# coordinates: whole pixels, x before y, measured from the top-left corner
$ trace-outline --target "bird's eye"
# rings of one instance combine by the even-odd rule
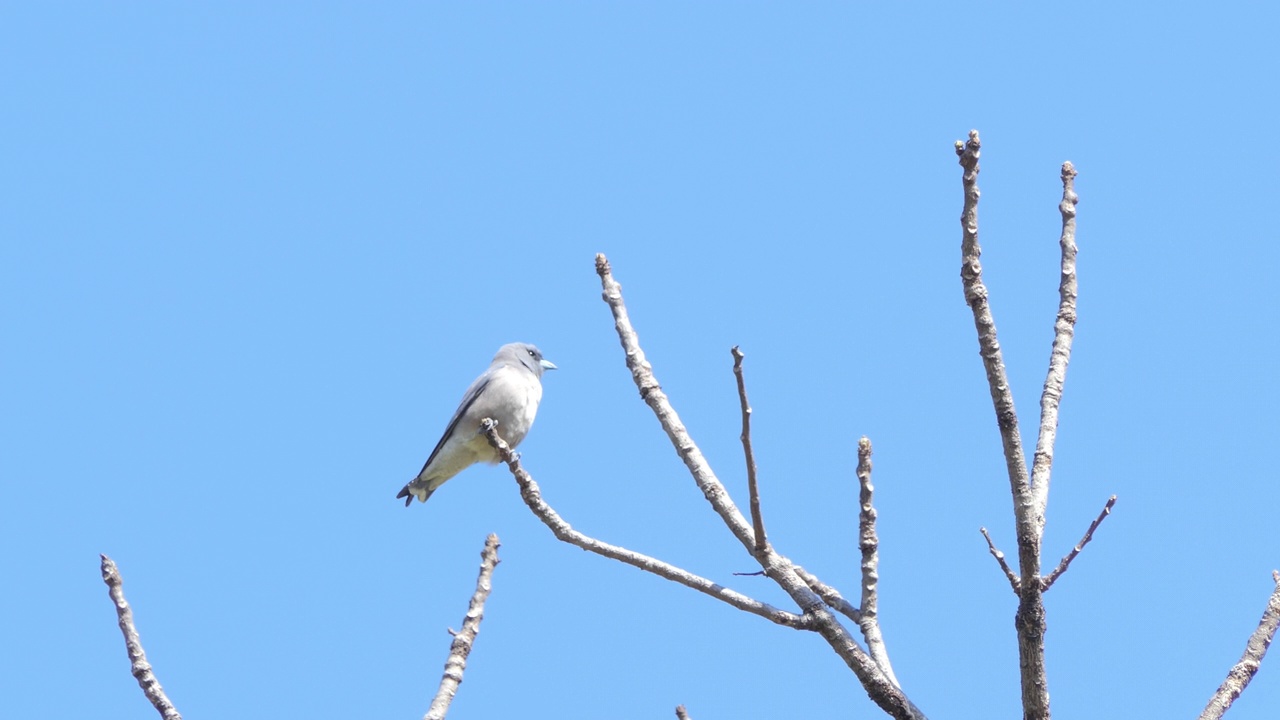
[[[528,354],[532,357],[536,357],[536,355],[535,351],[531,350],[528,350]]]

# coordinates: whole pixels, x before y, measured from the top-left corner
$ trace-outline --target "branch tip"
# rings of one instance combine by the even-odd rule
[[[859,483],[859,545],[861,553],[861,614],[859,625],[868,646],[868,652],[877,665],[894,684],[899,684],[891,666],[878,620],[878,537],[876,528],[877,514],[873,504],[874,488],[871,477],[872,471],[872,444],[868,437],[862,436],[858,443],[858,461],[856,472]]]
[[[996,548],[986,527],[981,527],[980,532],[986,540],[990,553],[995,559],[1006,576],[1015,595],[1020,594],[1021,582],[1018,576],[1012,571],[1005,558],[1005,554]]]
[[[490,533],[481,552],[481,563],[476,585],[460,630],[446,629],[453,638],[437,692],[423,720],[444,720],[464,675],[467,659],[471,652],[483,619],[485,603],[492,589],[492,574],[500,561],[497,554],[500,544],[497,534]],[[496,423],[492,423],[485,431],[496,435]]]
[[[164,720],[181,720],[182,716],[168,698],[154,673],[151,665],[148,661],[135,625],[131,608],[124,595],[122,585],[122,578],[114,561],[105,554],[100,554],[101,572],[104,582],[108,587],[109,595],[116,609],[118,624],[124,637],[127,652],[131,665],[131,673],[137,681],[145,696]]]

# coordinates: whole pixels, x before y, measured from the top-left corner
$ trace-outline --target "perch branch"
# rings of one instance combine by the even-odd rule
[[[1024,720],[1048,720],[1050,714],[1044,653],[1045,615],[1040,574],[1040,558],[1044,508],[1039,506],[1032,491],[1012,393],[1002,356],[987,290],[983,282],[978,235],[978,207],[980,192],[977,182],[981,145],[978,131],[972,130],[966,143],[956,142],[956,152],[963,170],[962,253],[961,276],[965,299],[972,312],[990,392],[999,427],[1014,506],[1019,564],[1019,604],[1015,617],[1019,648]]]
[[[492,588],[491,581],[494,570],[500,561],[497,553],[500,543],[496,534],[489,534],[481,554],[482,561],[475,591],[472,597],[460,631],[453,633],[453,638],[438,691],[423,720],[444,720],[454,697],[463,678],[467,660],[483,620],[485,603]]]
[[[981,527],[980,531],[986,540],[991,554],[996,560],[1008,579],[1015,595],[1020,594],[1020,580],[1007,564],[1004,553],[996,548],[991,538],[989,533],[985,527]]]
[[[1241,658],[1232,668],[1200,716],[1200,720],[1219,720],[1245,689],[1257,672],[1271,642],[1280,626],[1280,572],[1274,570],[1272,575],[1275,586],[1259,624],[1248,640],[1245,650]]]
[[[891,666],[878,621],[878,538],[876,530],[877,513],[873,505],[874,487],[871,482],[872,462],[872,446],[870,440],[865,436],[860,439],[858,447],[858,465],[856,471],[860,488],[859,500],[860,508],[859,516],[861,561],[861,617],[859,624],[868,648],[868,653],[894,684],[899,684]]]
[[[1105,518],[1109,516],[1117,500],[1117,496],[1112,495],[1106,503],[1103,509],[1097,517],[1090,525],[1080,542],[1073,547],[1062,559],[1058,565],[1044,580],[1043,587],[1045,592],[1065,572],[1070,564],[1075,558],[1092,539],[1093,534]]]
[[[543,499],[538,485],[521,464],[518,456],[497,433],[497,426],[488,418],[481,423],[482,431],[508,467],[519,484],[522,498],[532,511],[553,533],[558,539],[599,555],[619,561],[701,592],[744,611],[757,615],[777,624],[800,629],[808,629],[811,623],[807,618],[777,608],[726,588],[714,582],[662,561],[624,548],[600,541],[575,530],[552,508]]]
[[[767,540],[762,518],[757,481],[757,468],[752,447],[750,428],[750,421],[752,410],[748,402],[742,365],[744,355],[738,346],[734,346],[731,351],[734,361],[733,370],[736,378],[742,415],[742,425],[741,440],[744,451],[747,475],[749,496],[749,508],[752,520],[755,550],[760,553],[766,548]]]
[[[752,530],[714,473],[662,390],[639,344],[637,335],[630,322],[619,284],[614,279],[607,259],[602,254],[596,256],[596,269],[602,283],[602,295],[611,310],[627,364],[642,398],[649,406],[697,485],[714,510],[747,551],[759,562],[766,575],[787,593],[812,623],[809,629],[819,633],[854,673],[872,700],[890,715],[901,720],[924,718],[923,714],[858,645],[820,597],[801,579],[792,562],[767,545],[763,551],[756,552]]]
[[[1077,314],[1077,283],[1076,264],[1077,248],[1075,240],[1077,195],[1074,190],[1074,179],[1077,174],[1071,162],[1065,162],[1061,169],[1063,195],[1059,207],[1062,218],[1062,230],[1060,238],[1061,256],[1060,303],[1055,323],[1055,333],[1048,370],[1041,397],[1041,412],[1039,432],[1031,474],[1031,487],[1035,502],[1037,524],[1043,529],[1044,524],[1060,406],[1071,351]]]
[[[109,590],[109,595],[116,609],[119,626],[124,637],[127,652],[131,665],[131,671],[148,700],[165,720],[181,720],[182,716],[169,700],[147,659],[134,623],[131,607],[125,598],[122,587],[122,579],[115,563],[104,553],[101,557],[101,571],[102,577]]]

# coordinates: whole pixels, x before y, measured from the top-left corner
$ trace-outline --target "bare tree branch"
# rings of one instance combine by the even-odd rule
[[[1259,624],[1249,639],[1242,657],[1232,668],[1200,716],[1200,720],[1219,720],[1248,685],[1257,672],[1269,646],[1280,626],[1280,571],[1273,571],[1272,575],[1275,586]]]
[[[683,705],[678,705],[675,710],[678,720],[691,720],[689,713],[687,711]]]
[[[750,429],[750,419],[752,410],[748,402],[742,365],[744,355],[738,346],[734,346],[731,351],[734,361],[734,373],[736,378],[742,414],[742,426],[741,441],[744,449],[749,493],[749,508],[751,515],[756,552],[763,551],[768,543],[762,519],[757,480],[757,468],[752,447]]]
[[[861,617],[859,624],[868,647],[868,653],[894,684],[899,685],[891,666],[878,621],[878,537],[876,531],[877,514],[873,504],[874,487],[871,482],[872,462],[872,446],[870,440],[864,436],[859,440],[858,453],[859,460],[856,472],[860,488],[860,512],[859,516],[861,561]]]
[[[985,527],[981,527],[980,531],[986,540],[991,554],[996,560],[1008,579],[1015,595],[1020,595],[1020,580],[1007,564],[1004,553],[996,548],[989,533]]]
[[[1074,559],[1092,539],[1093,534],[1105,518],[1109,516],[1118,496],[1112,495],[1106,503],[1103,509],[1097,517],[1090,525],[1080,542],[1076,545],[1063,558],[1058,565],[1044,580],[1043,588],[1046,592],[1059,577],[1063,574]]]
[[[1016,522],[1019,564],[1019,606],[1014,620],[1018,635],[1024,720],[1048,720],[1050,714],[1044,653],[1045,614],[1040,573],[1040,556],[1044,508],[1039,505],[1032,491],[1012,393],[1003,361],[987,290],[982,280],[977,213],[980,192],[977,182],[981,146],[978,131],[972,130],[966,143],[956,142],[956,152],[963,170],[964,203],[961,220],[963,229],[961,275],[965,298],[973,313],[980,349],[1000,432],[1012,494]]]
[[[639,344],[637,335],[631,324],[621,294],[621,287],[612,277],[608,261],[602,253],[596,256],[596,270],[602,281],[603,298],[612,311],[616,329],[626,356],[626,362],[642,398],[655,414],[679,455],[713,509],[749,553],[754,555],[754,539],[750,526],[729,497],[724,487],[716,477],[663,392]]]
[[[816,593],[828,606],[846,616],[861,626],[861,611],[844,598],[838,590],[824,583],[814,575],[799,565],[793,565],[793,569],[805,584]]]
[[[132,611],[123,593],[121,576],[115,563],[104,553],[101,557],[101,571],[103,579],[109,590],[109,595],[115,606],[118,618],[118,623],[124,637],[127,652],[131,665],[131,671],[148,700],[165,720],[181,720],[182,716],[169,700],[148,662],[133,620]]]
[[[998,423],[1019,526],[1019,537],[1023,523],[1029,522],[1033,514],[1028,473],[1012,392],[1003,360],[987,290],[982,280],[981,249],[978,240],[978,205],[981,194],[977,182],[981,146],[978,131],[972,130],[966,143],[956,142],[956,151],[963,169],[964,203],[961,221],[963,230],[961,274],[965,298],[973,313],[981,354]],[[1023,577],[1039,576],[1039,567],[1022,567]]]
[[[497,425],[487,418],[482,424],[482,431],[507,465],[519,484],[522,498],[532,511],[553,533],[558,539],[599,555],[617,560],[706,594],[744,611],[757,615],[777,624],[800,629],[809,629],[811,622],[798,614],[785,611],[724,587],[719,584],[657,559],[595,539],[576,530],[543,500],[538,485],[521,464],[518,456],[497,433]]]
[[[453,638],[438,691],[423,720],[444,720],[463,678],[467,660],[483,620],[485,603],[492,588],[491,582],[494,570],[500,561],[497,552],[500,545],[497,534],[489,534],[481,554],[482,561],[475,591],[469,603],[468,611],[464,617],[460,632],[451,631]]]
[[[698,486],[714,510],[747,551],[759,562],[765,573],[789,595],[812,623],[810,627],[821,635],[855,674],[873,701],[893,717],[905,720],[924,717],[905,695],[861,648],[820,597],[801,579],[792,562],[767,545],[763,551],[756,551],[752,530],[688,433],[655,377],[632,328],[619,285],[614,279],[607,259],[601,254],[596,257],[596,270],[601,279],[604,299],[611,309],[626,361],[642,398],[650,407]]]
[[[1074,190],[1074,179],[1077,174],[1071,162],[1064,162],[1061,169],[1063,196],[1059,206],[1062,219],[1062,230],[1060,239],[1061,253],[1060,303],[1055,325],[1055,333],[1049,366],[1041,397],[1041,412],[1039,432],[1031,474],[1031,485],[1036,507],[1036,520],[1042,530],[1044,525],[1059,411],[1072,344],[1076,320],[1077,286],[1076,264],[1077,248],[1075,241],[1077,195]]]

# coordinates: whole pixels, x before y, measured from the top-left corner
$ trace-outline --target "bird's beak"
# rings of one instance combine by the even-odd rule
[[[545,359],[539,361],[542,368],[546,370],[554,370],[558,369],[556,365],[550,361]]]

